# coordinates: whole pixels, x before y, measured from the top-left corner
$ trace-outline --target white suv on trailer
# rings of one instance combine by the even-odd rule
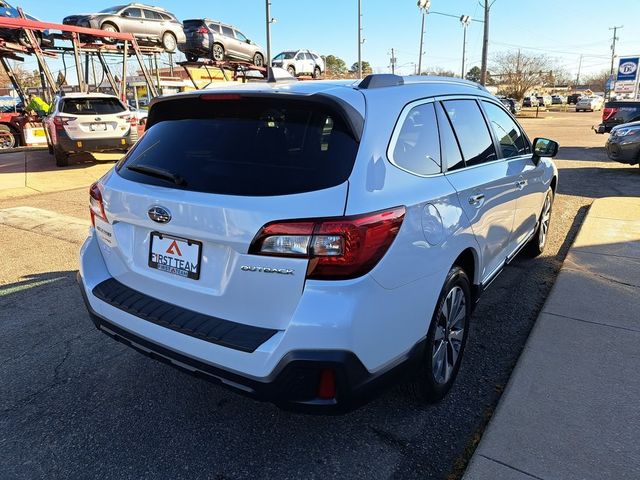
[[[68,166],[70,154],[88,152],[103,152],[120,151],[125,152],[137,141],[138,135],[137,129],[138,121],[137,116],[122,102],[116,96],[96,93],[69,93],[55,97],[50,112],[43,120],[49,148],[49,152],[55,156],[57,166]]]
[[[162,97],[152,101],[145,134],[128,155],[90,189],[90,211],[94,227],[81,250],[79,280],[90,316],[101,331],[139,351],[247,394],[290,409],[345,410],[361,403],[381,384],[408,368],[425,401],[438,401],[450,389],[460,366],[473,307],[485,287],[522,248],[534,256],[545,248],[558,173],[551,159],[559,145],[547,138],[531,141],[498,100],[476,84],[462,80],[373,74],[360,82],[262,83]]]
[[[325,63],[321,56],[314,52],[309,50],[291,50],[289,51],[284,51],[278,54],[273,58],[272,63],[273,67],[281,68],[287,70],[291,76],[295,77],[301,75],[310,75],[314,78],[319,78],[325,71]]]

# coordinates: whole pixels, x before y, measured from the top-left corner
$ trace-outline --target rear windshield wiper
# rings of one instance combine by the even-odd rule
[[[186,186],[187,182],[181,176],[166,170],[159,168],[151,166],[143,165],[128,165],[126,168],[131,171],[162,179],[170,181],[179,186]]]

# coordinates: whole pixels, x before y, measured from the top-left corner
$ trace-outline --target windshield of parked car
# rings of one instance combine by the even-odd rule
[[[297,52],[290,51],[292,52],[282,52],[276,56],[275,55],[274,60],[293,59]]]
[[[115,14],[117,13],[125,7],[127,5],[122,5],[118,6],[112,7],[99,11],[99,13],[110,14]]]
[[[110,98],[68,98],[63,100],[63,104],[60,110],[63,113],[78,115],[103,115],[120,113],[126,110],[123,104],[117,98]]]
[[[118,173],[125,178],[147,184],[167,186],[167,181],[137,172],[134,167],[139,166],[170,172],[183,180],[180,185],[170,185],[175,188],[208,193],[250,196],[266,196],[285,195],[313,191],[340,185],[346,181],[354,165],[358,144],[339,111],[322,103],[279,98],[247,98],[204,101],[196,98],[155,104],[150,113],[150,127],[118,168]]]

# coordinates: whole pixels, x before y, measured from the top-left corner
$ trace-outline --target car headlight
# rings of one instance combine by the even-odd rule
[[[622,129],[619,129],[612,132],[614,137],[615,136],[625,136],[638,133],[640,130],[639,128],[626,128]]]

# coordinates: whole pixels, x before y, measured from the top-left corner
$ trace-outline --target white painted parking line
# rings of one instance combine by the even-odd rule
[[[32,232],[52,237],[73,243],[82,243],[87,236],[88,232],[89,220],[62,214],[47,210],[36,208],[22,206],[12,208],[0,209],[0,225],[4,225],[18,229]]]

